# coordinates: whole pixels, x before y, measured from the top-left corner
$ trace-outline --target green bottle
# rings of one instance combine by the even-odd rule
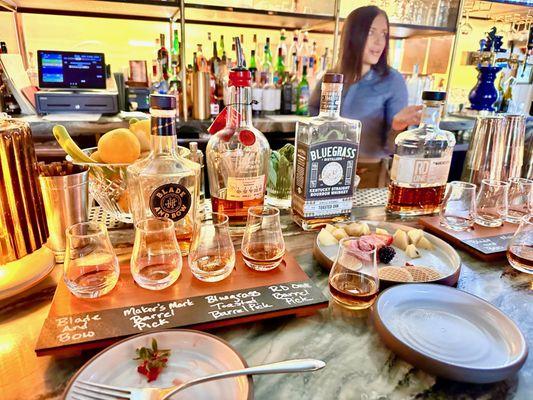
[[[173,33],[173,43],[171,51],[171,59],[172,63],[174,63],[179,66],[180,64],[179,56],[180,50],[180,44],[178,34],[178,30],[175,29]]]
[[[276,73],[277,83],[281,84],[284,77],[285,70],[285,66],[284,64],[282,51],[281,47],[279,48],[278,49],[278,55],[276,67]]]
[[[297,102],[296,115],[302,115],[307,116],[309,113],[308,107],[310,94],[309,89],[309,85],[307,79],[307,67],[305,64],[303,68],[302,78],[300,82],[297,87]]]
[[[220,36],[219,47],[219,51],[223,54],[225,53],[224,40],[224,36],[222,35]]]
[[[250,62],[249,63],[249,69],[253,75],[257,69],[257,65],[255,57],[255,50],[251,50]]]

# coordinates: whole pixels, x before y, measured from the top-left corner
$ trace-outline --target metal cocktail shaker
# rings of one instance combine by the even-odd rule
[[[479,185],[483,179],[506,181],[510,178],[520,176],[523,161],[525,133],[525,117],[520,115],[493,115],[489,116],[478,117],[472,135],[463,170],[462,180]]]
[[[63,261],[66,244],[66,236],[65,232],[67,228],[74,224],[87,221],[88,217],[88,170],[78,173],[62,176],[40,176],[39,180],[43,197],[48,227],[50,235],[47,245],[55,253],[57,262]]]
[[[195,119],[204,120],[210,118],[210,77],[208,72],[196,71],[192,73],[192,90],[193,112],[193,118]]]

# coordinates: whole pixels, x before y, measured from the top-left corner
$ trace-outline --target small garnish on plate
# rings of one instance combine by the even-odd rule
[[[157,340],[152,338],[151,348],[147,347],[141,347],[135,350],[137,357],[133,360],[138,360],[139,364],[137,368],[137,372],[147,377],[148,383],[156,380],[159,375],[166,366],[170,355],[170,349],[158,349]]]

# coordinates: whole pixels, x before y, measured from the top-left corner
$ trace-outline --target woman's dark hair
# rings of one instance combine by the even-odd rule
[[[388,75],[389,69],[388,63],[389,29],[389,22],[388,17],[385,11],[375,6],[366,6],[355,9],[351,12],[346,19],[342,30],[339,57],[335,70],[337,72],[344,74],[344,80],[345,84],[350,84],[361,80],[363,59],[363,55],[370,28],[375,18],[381,14],[386,18],[388,28],[385,47],[377,63],[371,67],[382,76]]]

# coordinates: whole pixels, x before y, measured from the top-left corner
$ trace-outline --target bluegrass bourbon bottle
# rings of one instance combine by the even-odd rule
[[[252,80],[250,71],[244,67],[244,59],[239,39],[235,37],[237,56],[237,67],[231,70],[229,76],[230,100],[227,106],[213,123],[208,130],[213,134],[207,145],[206,156],[209,179],[209,186],[213,211],[225,214],[229,217],[230,230],[232,234],[242,234],[246,225],[248,207],[262,205],[264,200],[270,153],[270,148],[267,140],[263,134],[252,125],[252,97],[251,88]],[[225,122],[225,127],[220,126]]]
[[[188,254],[199,201],[200,175],[200,165],[181,156],[177,153],[176,132],[176,97],[168,95],[158,95],[152,94],[150,98],[151,128],[151,152],[147,157],[136,162],[127,168],[127,181],[133,215],[135,222],[148,217],[160,217],[169,218],[174,221],[177,240],[183,255]]]
[[[296,127],[296,144],[294,168],[294,179],[292,193],[292,207],[293,219],[305,230],[313,230],[327,223],[349,219],[352,207],[353,185],[358,157],[361,127],[361,121],[340,117],[340,108],[343,85],[343,74],[328,73],[324,75],[321,91],[320,114],[316,117],[308,118],[303,121],[298,121]]]
[[[454,135],[450,132],[439,129],[440,118],[446,94],[446,92],[424,91],[422,95],[423,105],[422,119],[419,127],[400,133],[395,140],[395,152],[392,166],[387,211],[394,214],[403,215],[423,215],[435,213],[439,211],[444,196],[455,140]]]

